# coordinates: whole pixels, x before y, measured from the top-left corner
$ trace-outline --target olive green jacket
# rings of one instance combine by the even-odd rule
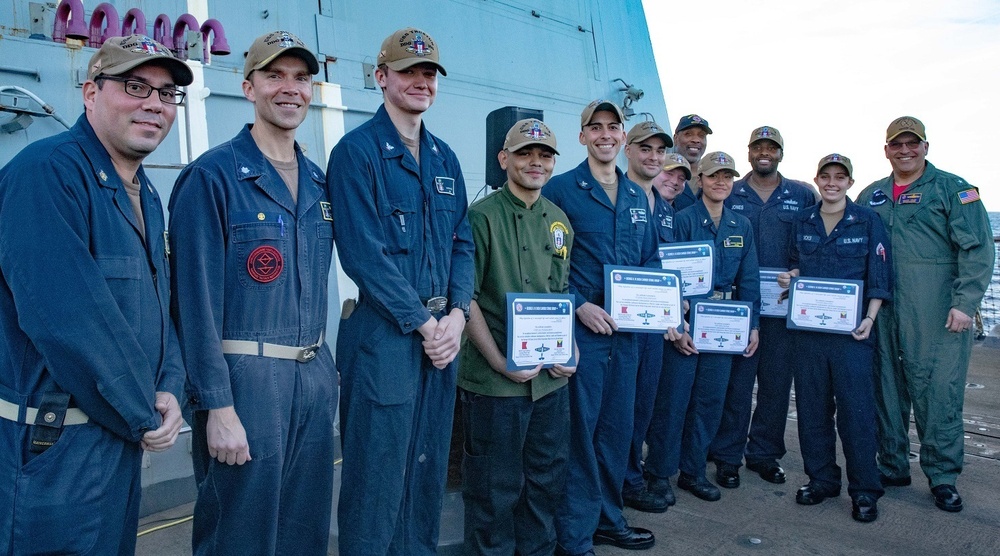
[[[573,241],[573,232],[565,213],[543,196],[529,208],[505,187],[473,204],[468,211],[475,244],[475,287],[473,297],[482,312],[494,340],[503,354],[507,353],[506,328],[506,293],[564,293],[568,292],[569,258]],[[491,368],[486,359],[466,336],[463,342],[460,357],[458,386],[471,392],[498,397],[529,396],[536,400],[567,384],[567,378],[554,379],[545,370],[526,383],[515,383]]]

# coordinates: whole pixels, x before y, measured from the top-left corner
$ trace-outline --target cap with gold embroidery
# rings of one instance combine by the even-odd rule
[[[741,175],[736,171],[734,159],[726,153],[722,152],[712,152],[704,156],[699,163],[699,174],[710,176],[723,169],[727,169],[733,172],[734,176],[738,177]]]
[[[690,180],[692,176],[691,168],[689,163],[683,156],[678,153],[667,153],[664,165],[661,171],[668,171],[677,168],[682,168],[686,175],[686,179]]]
[[[144,35],[135,34],[125,37],[110,37],[91,58],[88,64],[88,80],[95,80],[99,75],[120,76],[139,66],[150,63],[162,66],[169,70],[176,86],[187,86],[193,82],[193,72],[184,62],[174,57],[173,53],[163,45]]]
[[[244,68],[244,78],[248,80],[251,73],[264,68],[280,56],[287,55],[293,55],[299,57],[306,63],[310,73],[315,76],[319,71],[319,64],[317,58],[308,48],[303,41],[296,36],[286,31],[274,31],[258,37],[247,52]]]
[[[418,64],[426,63],[433,64],[444,77],[448,74],[440,62],[437,45],[433,38],[425,32],[415,28],[406,28],[398,30],[383,41],[377,59],[377,66],[385,65],[395,71],[401,71]]]
[[[924,125],[921,121],[916,118],[908,116],[904,116],[896,119],[888,126],[886,134],[886,142],[891,141],[903,133],[912,133],[918,137],[921,141],[926,141],[926,133]]]
[[[693,127],[702,127],[708,135],[713,133],[709,125],[708,121],[696,114],[690,114],[681,117],[675,129],[675,133],[678,133],[683,130]]]
[[[779,131],[775,128],[768,126],[763,126],[754,130],[749,141],[748,146],[753,144],[758,141],[765,140],[769,140],[777,144],[779,148],[783,148],[783,140]]]
[[[607,111],[613,113],[618,119],[618,123],[624,123],[624,116],[617,104],[612,101],[604,99],[599,99],[591,102],[585,107],[581,114],[581,128],[590,124],[594,114],[599,111]]]
[[[653,136],[657,136],[664,140],[666,147],[672,147],[673,143],[672,139],[668,133],[654,121],[644,121],[635,125],[627,134],[626,144],[641,142]]]
[[[817,175],[821,172],[824,167],[830,164],[837,164],[842,166],[847,170],[847,174],[849,178],[853,176],[853,167],[850,159],[846,156],[835,153],[826,156],[821,159],[817,167]]]
[[[529,118],[517,122],[511,127],[506,136],[503,147],[507,151],[514,152],[529,146],[536,145],[547,147],[557,154],[559,154],[556,147],[556,138],[553,132],[541,121],[533,118]]]

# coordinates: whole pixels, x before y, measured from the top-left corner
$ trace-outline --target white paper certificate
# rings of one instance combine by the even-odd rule
[[[790,285],[789,314],[787,320],[787,328],[834,333],[849,334],[860,324],[863,282],[854,280],[838,280],[803,278],[794,278]]]
[[[709,242],[683,242],[683,243],[661,244],[658,250],[662,267],[666,269],[679,271],[682,279],[684,297],[702,296],[712,292],[713,278],[713,261],[714,245]]]
[[[545,367],[550,367],[556,364],[574,363],[573,335],[575,314],[572,296],[551,294],[529,294],[507,293],[507,335],[508,339],[507,352],[507,370],[525,370],[534,368],[541,363]]]
[[[682,318],[681,278],[678,271],[635,267],[624,267],[605,265],[605,288],[606,296],[605,309],[616,323],[620,331],[637,332],[652,332],[663,333],[669,328],[675,328],[680,325]]]
[[[787,272],[787,269],[771,268],[767,268],[761,267],[760,271],[761,317],[766,317],[787,318],[789,303],[787,299],[783,301],[779,301],[779,297],[784,290],[777,284],[777,278],[780,273]]]
[[[751,304],[737,301],[695,301],[691,310],[691,337],[698,352],[732,353],[742,353],[748,347],[752,310]]]

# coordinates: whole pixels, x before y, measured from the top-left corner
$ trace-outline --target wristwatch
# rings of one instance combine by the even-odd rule
[[[470,319],[470,303],[460,303],[454,302],[449,305],[449,312],[454,309],[460,309],[463,313],[466,323]]]

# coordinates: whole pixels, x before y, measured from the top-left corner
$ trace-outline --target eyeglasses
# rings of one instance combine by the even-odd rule
[[[923,141],[919,140],[911,140],[907,141],[890,141],[887,143],[888,149],[896,151],[901,149],[905,146],[909,149],[914,150],[918,148]]]
[[[121,77],[104,75],[100,75],[96,79],[104,79],[123,83],[126,94],[138,98],[149,98],[153,91],[156,91],[161,102],[172,105],[178,105],[182,104],[186,96],[185,92],[181,91],[174,87],[170,87],[156,88],[142,81]]]

